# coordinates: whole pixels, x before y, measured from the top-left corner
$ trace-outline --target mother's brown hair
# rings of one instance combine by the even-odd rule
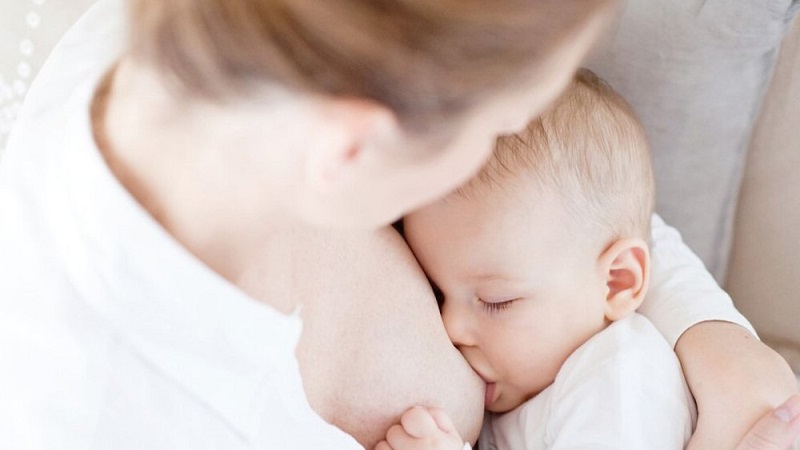
[[[131,0],[131,53],[167,72],[185,93],[219,101],[253,94],[254,88],[269,82],[312,93],[372,100],[391,108],[405,126],[416,129],[460,115],[483,98],[524,77],[533,77],[558,46],[567,44],[571,36],[611,9],[612,0],[159,0]]]

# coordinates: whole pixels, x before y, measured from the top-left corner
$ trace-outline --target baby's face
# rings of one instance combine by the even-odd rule
[[[551,384],[564,361],[577,347],[606,326],[605,315],[606,281],[598,264],[599,252],[590,251],[570,234],[564,212],[552,196],[527,194],[517,188],[501,192],[490,189],[467,199],[456,196],[438,202],[408,216],[404,223],[407,239],[425,271],[443,293],[442,317],[449,336],[473,368],[487,383],[485,406],[490,411],[503,412],[513,409]]]

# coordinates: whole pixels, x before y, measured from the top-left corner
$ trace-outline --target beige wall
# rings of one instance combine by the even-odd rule
[[[796,20],[782,47],[779,62],[754,135],[747,162],[737,216],[734,243],[727,283],[727,287],[738,307],[752,322],[765,341],[777,349],[788,359],[796,372],[800,373],[800,20]]]

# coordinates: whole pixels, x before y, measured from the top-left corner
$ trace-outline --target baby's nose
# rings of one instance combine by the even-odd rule
[[[469,319],[469,315],[465,312],[463,306],[457,306],[450,302],[446,301],[442,304],[441,313],[443,323],[449,338],[456,347],[474,345],[474,342]]]

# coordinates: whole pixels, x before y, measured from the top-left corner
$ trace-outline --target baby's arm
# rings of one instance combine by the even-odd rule
[[[674,347],[683,366],[686,379],[697,402],[699,417],[696,432],[689,444],[689,448],[734,448],[757,421],[797,390],[796,381],[787,363],[772,350],[757,339],[749,323],[736,311],[730,298],[716,283],[700,261],[682,241],[678,232],[655,216],[653,222],[653,239],[652,248],[653,264],[650,293],[640,309],[657,327]]]
[[[436,408],[427,408],[416,406],[406,411],[401,418],[400,423],[393,426],[387,432],[386,439],[378,443],[374,450],[467,450],[471,448],[469,444],[465,444],[459,435],[450,419],[443,410]]]

